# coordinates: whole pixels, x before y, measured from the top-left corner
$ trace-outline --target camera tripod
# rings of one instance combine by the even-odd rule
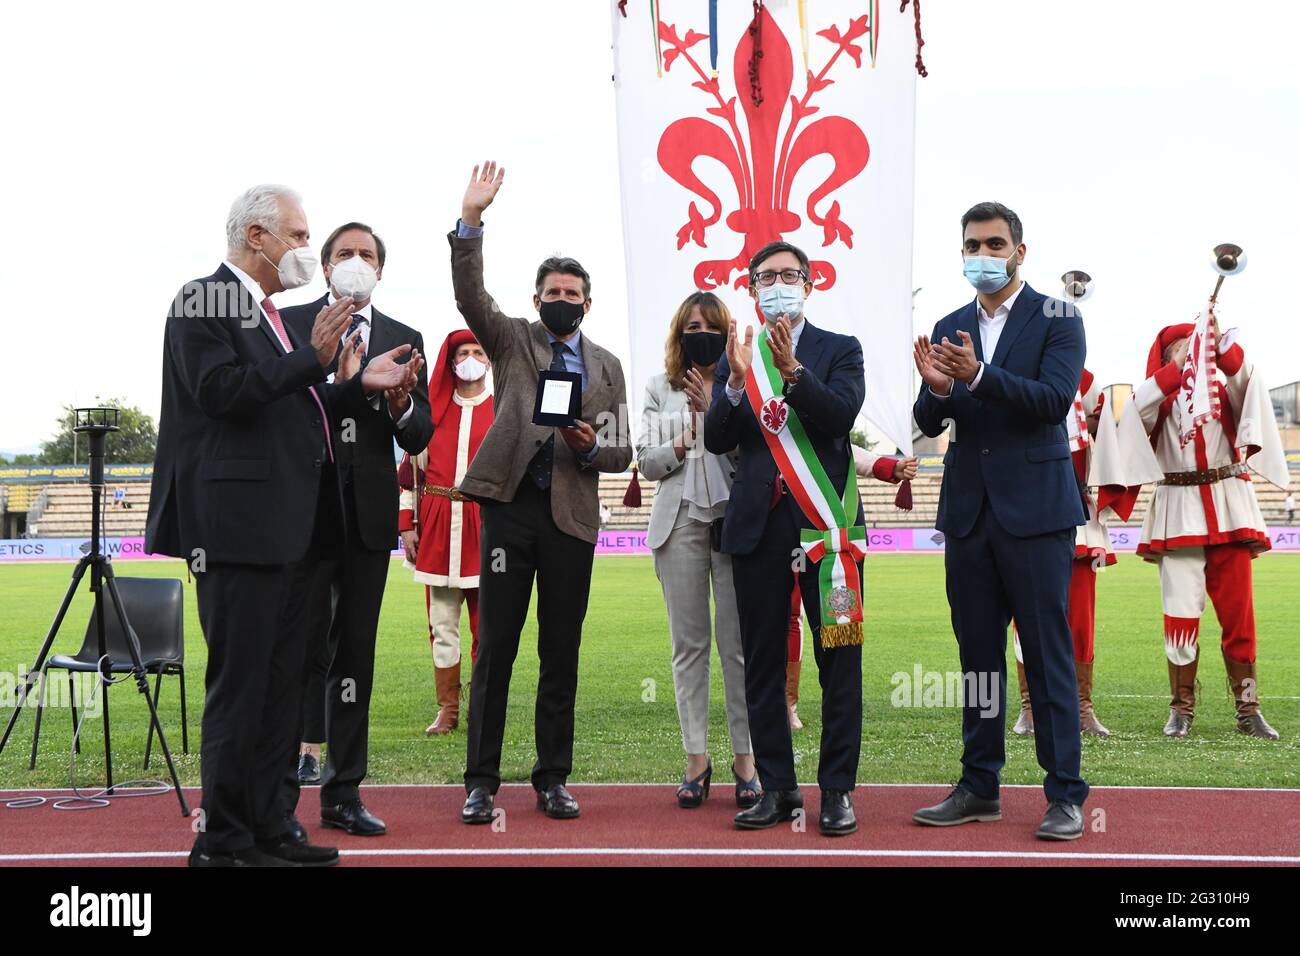
[[[75,432],[86,435],[89,443],[89,478],[92,495],[92,517],[89,550],[78,562],[60,607],[34,663],[24,678],[24,684],[0,742],[0,754],[4,751],[35,681],[40,680],[47,657],[83,577],[90,571],[90,589],[94,596],[94,619],[96,623],[100,678],[106,687],[110,680],[112,671],[106,644],[104,590],[108,590],[118,624],[130,650],[132,661],[131,675],[148,705],[152,725],[157,735],[183,815],[189,817],[189,811],[148,684],[148,676],[142,661],[139,640],[128,619],[116,582],[110,558],[101,550],[101,504],[104,491],[104,460],[107,434],[118,431],[118,410],[111,408],[84,408],[76,410]],[[102,702],[106,773],[106,794],[114,790],[108,697],[105,691]]]

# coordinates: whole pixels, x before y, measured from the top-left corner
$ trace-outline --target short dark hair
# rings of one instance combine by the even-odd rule
[[[583,283],[584,299],[589,298],[591,285],[590,276],[577,260],[569,257],[552,256],[544,260],[538,268],[535,281],[535,290],[537,295],[541,296],[545,277],[550,274],[555,273],[565,274],[579,277]]]
[[[321,259],[323,266],[329,264],[334,244],[342,233],[352,230],[359,230],[371,235],[374,239],[377,247],[378,267],[382,269],[386,259],[386,246],[381,238],[369,225],[355,221],[343,224],[333,231],[322,246]]]
[[[778,253],[787,252],[794,254],[800,262],[805,275],[810,277],[810,262],[808,256],[799,247],[784,241],[774,241],[765,245],[756,252],[750,261],[748,269],[749,280],[753,281],[758,266],[765,260]]]
[[[997,202],[981,202],[971,207],[961,218],[961,225],[963,240],[966,226],[971,222],[984,222],[1000,219],[1007,223],[1010,231],[1013,244],[1018,246],[1023,240],[1023,227],[1020,219],[1016,213],[1006,206]]]

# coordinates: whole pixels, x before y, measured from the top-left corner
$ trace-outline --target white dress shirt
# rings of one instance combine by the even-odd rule
[[[1025,288],[1025,284],[1022,280],[1015,292],[996,308],[992,316],[988,315],[977,297],[976,301],[978,324],[982,353],[989,361],[994,353],[1010,312],[1015,302]],[[969,391],[974,391],[981,381],[985,362],[981,361],[975,377],[968,386]],[[942,399],[951,396],[951,388],[948,394],[931,393]]]
[[[798,343],[807,320],[801,317],[800,321],[790,329],[791,339],[791,352],[795,353],[797,350]],[[745,393],[743,388],[739,389],[734,389],[728,384],[724,386],[727,398],[733,406],[738,406]]]
[[[351,315],[361,315],[364,320],[359,326],[364,353],[369,356],[370,335],[373,322],[372,302],[368,299],[364,307],[355,311]],[[409,420],[414,408],[413,400],[409,400],[405,411],[395,422],[396,428],[403,428]],[[366,396],[373,409],[378,410],[380,406],[381,393],[373,393]],[[327,294],[327,304],[332,305],[337,301],[331,289]],[[348,335],[346,326],[339,343],[346,341]],[[331,372],[327,380],[333,384],[335,374]],[[391,418],[391,408],[389,412]]]

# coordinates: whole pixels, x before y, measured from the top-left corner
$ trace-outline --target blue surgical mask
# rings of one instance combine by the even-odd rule
[[[758,303],[761,311],[769,322],[776,322],[784,313],[791,321],[802,315],[805,298],[802,284],[790,285],[777,281],[770,286],[758,289]]]
[[[964,256],[964,275],[974,288],[982,293],[990,294],[999,291],[1011,280],[1012,273],[1008,271],[1010,259],[993,256]]]

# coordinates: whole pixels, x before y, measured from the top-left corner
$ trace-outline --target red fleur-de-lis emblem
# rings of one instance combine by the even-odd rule
[[[764,428],[773,434],[779,434],[785,426],[789,413],[788,408],[783,400],[773,397],[762,406],[760,420]]]
[[[744,117],[738,116],[736,96],[724,99],[718,78],[708,76],[689,50],[709,35],[690,30],[680,38],[675,24],[658,23],[665,72],[680,58],[699,76],[693,85],[716,103],[705,111],[713,118],[687,117],[672,122],[661,135],[656,156],[663,171],[705,203],[705,212],[692,199],[687,210],[687,221],[676,234],[678,250],[691,243],[705,249],[708,229],[724,219],[727,228],[744,238],[740,248],[730,258],[701,260],[694,268],[695,285],[703,290],[727,285],[736,272],[735,288],[748,286],[748,260],[764,245],[800,228],[803,220],[796,210],[802,201],[808,220],[823,228],[823,248],[840,243],[851,250],[854,232],[841,218],[841,205],[831,195],[865,170],[871,149],[860,127],[846,117],[829,115],[805,124],[821,108],[811,103],[817,93],[834,83],[828,73],[843,54],[861,67],[863,48],[854,42],[873,32],[867,15],[853,19],[843,33],[835,25],[816,33],[834,44],[836,48],[819,72],[808,71],[803,96],[790,94],[794,69],[790,45],[765,7],[761,9],[758,27],[763,40],[757,80],[764,94],[757,103],[748,94],[739,98]],[[728,170],[735,187],[736,203],[733,208],[696,176],[692,165],[699,158],[714,158]],[[835,164],[829,175],[804,198],[791,195],[796,174],[813,156],[828,155]],[[751,32],[746,29],[734,51],[733,76],[748,78],[753,47]],[[810,277],[818,290],[832,288],[837,274],[830,261],[813,259]],[[748,135],[741,132],[742,118]]]

